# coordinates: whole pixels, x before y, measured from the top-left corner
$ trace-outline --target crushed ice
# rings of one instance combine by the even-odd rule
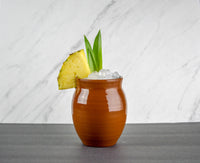
[[[90,74],[87,78],[88,79],[113,79],[120,78],[121,77],[118,72],[112,72],[108,69],[102,69],[98,72],[96,71]]]

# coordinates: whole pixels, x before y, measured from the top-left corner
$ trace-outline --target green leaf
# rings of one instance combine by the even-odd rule
[[[93,46],[93,51],[95,55],[95,58],[98,64],[97,66],[98,66],[97,72],[98,71],[102,69],[102,42],[101,37],[101,33],[100,29],[97,35],[96,34],[95,40]]]
[[[85,45],[87,54],[87,58],[88,62],[91,72],[96,71],[97,71],[98,68],[96,60],[95,55],[88,40],[86,36],[84,34]]]

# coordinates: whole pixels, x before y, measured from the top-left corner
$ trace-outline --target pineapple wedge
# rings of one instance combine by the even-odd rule
[[[82,49],[78,51],[69,55],[69,56],[63,64],[57,79],[58,81],[58,86],[60,90],[63,89],[67,89],[76,87],[75,81],[76,77],[81,78],[86,78],[90,74],[90,70],[85,54],[83,49]]]

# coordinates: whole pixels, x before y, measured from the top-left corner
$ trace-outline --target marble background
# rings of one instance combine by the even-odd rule
[[[105,0],[98,1],[88,0],[44,0],[40,1],[30,0],[0,0],[0,123],[72,123],[71,112],[71,101],[74,89],[69,90],[59,91],[57,87],[57,76],[62,63],[71,52],[84,48],[83,35],[86,34],[91,42],[100,28],[102,32],[104,68],[109,68],[114,71],[117,71],[124,76],[123,87],[127,97],[128,107],[128,114],[127,123],[134,123],[175,122],[189,122],[200,121],[200,1],[196,0]]]

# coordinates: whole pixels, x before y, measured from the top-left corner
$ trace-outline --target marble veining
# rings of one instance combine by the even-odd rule
[[[86,34],[91,41],[101,28],[103,41],[103,62],[104,68],[109,68],[114,71],[118,71],[124,77],[123,86],[127,98],[128,110],[128,114],[127,123],[134,123],[175,122],[191,122],[200,121],[200,36],[200,1],[196,0],[176,0],[172,1],[166,0],[118,0],[108,0],[96,1],[88,0],[84,1],[78,0],[46,0],[40,1],[28,0],[16,0],[10,1],[4,0],[0,0],[0,94],[0,123],[72,123],[71,112],[71,100],[75,89],[59,91],[57,85],[57,76],[62,63],[71,52],[84,48],[83,35]]]

